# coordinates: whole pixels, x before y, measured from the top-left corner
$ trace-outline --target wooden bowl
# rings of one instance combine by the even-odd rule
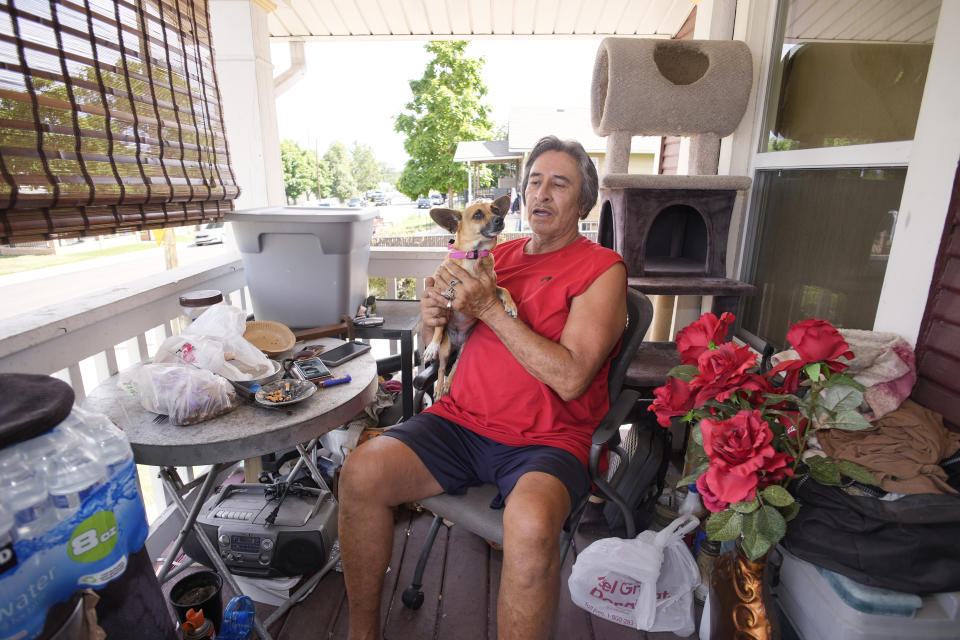
[[[294,334],[289,328],[281,323],[272,321],[251,321],[246,323],[246,329],[243,337],[249,342],[255,346],[268,356],[275,356],[291,349],[296,341]]]

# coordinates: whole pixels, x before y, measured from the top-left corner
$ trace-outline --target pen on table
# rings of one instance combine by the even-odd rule
[[[346,376],[339,378],[328,379],[321,382],[319,386],[322,387],[329,387],[350,382],[352,379],[350,375],[346,375]]]

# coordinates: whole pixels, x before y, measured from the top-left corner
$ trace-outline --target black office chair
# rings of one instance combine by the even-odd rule
[[[652,305],[643,293],[630,289],[627,295],[628,322],[623,334],[620,351],[611,363],[608,378],[610,409],[599,423],[593,435],[589,461],[589,472],[595,487],[595,494],[617,505],[622,512],[628,539],[636,535],[632,508],[623,497],[621,482],[626,477],[631,453],[621,446],[619,427],[626,422],[640,395],[637,391],[622,388],[628,366],[636,353],[651,322],[653,313]],[[421,505],[430,510],[435,515],[419,558],[412,583],[402,594],[402,600],[407,609],[417,609],[423,604],[422,579],[431,548],[443,520],[448,520],[492,542],[503,543],[503,509],[490,509],[490,504],[499,491],[495,484],[487,483],[470,489],[461,495],[442,494],[420,501]],[[579,504],[574,505],[564,525],[561,540],[561,564],[587,504],[586,496]],[[415,385],[418,389],[416,407],[421,406],[436,377],[436,362],[415,378]],[[599,473],[599,464],[605,448],[610,451],[610,471],[606,474]]]

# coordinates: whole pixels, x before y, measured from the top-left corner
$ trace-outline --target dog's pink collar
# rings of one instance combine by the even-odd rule
[[[490,250],[475,250],[467,252],[459,251],[450,245],[448,249],[450,257],[456,259],[477,259],[481,257],[485,257],[490,254]]]

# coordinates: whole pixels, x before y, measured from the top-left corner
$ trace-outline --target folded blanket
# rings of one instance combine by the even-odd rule
[[[872,422],[897,409],[910,394],[916,381],[915,353],[908,342],[897,334],[853,329],[839,329],[840,333],[848,343],[855,356],[849,363],[847,373],[867,388],[863,399],[870,409],[864,412],[865,417]]]
[[[876,422],[876,426],[862,431],[822,430],[817,434],[824,451],[832,457],[855,462],[871,471],[884,490],[906,494],[929,493],[958,493],[947,482],[947,474],[938,462],[960,449],[960,435],[947,430],[944,426],[940,415],[908,399],[899,408]]]

